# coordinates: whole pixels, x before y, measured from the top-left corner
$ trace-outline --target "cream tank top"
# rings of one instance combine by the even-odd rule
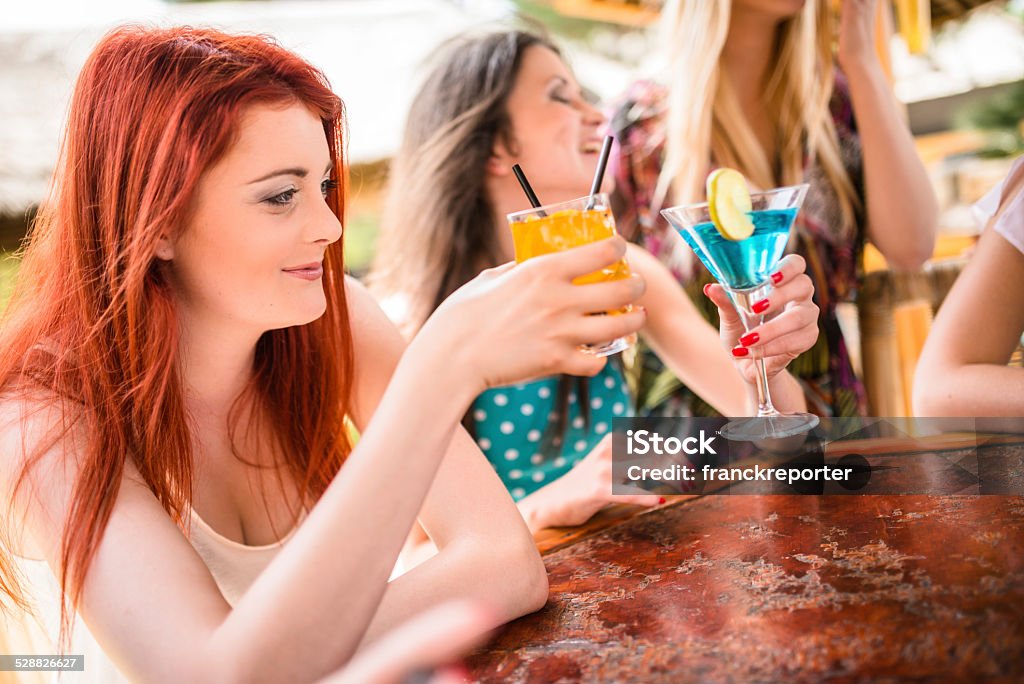
[[[60,612],[58,582],[45,561],[15,556],[15,561],[25,580],[25,587],[35,610],[35,616],[25,614],[7,615],[0,610],[0,653],[31,655],[55,654]],[[206,565],[227,602],[233,607],[294,533],[298,526],[276,543],[264,546],[246,546],[219,535],[189,507],[189,541]],[[0,672],[0,684],[40,684],[44,682],[58,682],[72,684],[122,684],[129,681],[99,646],[80,617],[76,617],[69,655],[84,655],[85,672],[45,673],[28,672],[15,674]]]

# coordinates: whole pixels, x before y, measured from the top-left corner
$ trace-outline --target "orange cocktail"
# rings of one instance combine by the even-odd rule
[[[593,242],[613,237],[616,233],[614,220],[605,193],[510,214],[508,218],[513,237],[516,261],[520,263],[531,258],[580,246]],[[624,258],[606,267],[573,280],[578,285],[597,283],[627,278],[632,274]],[[609,355],[623,350],[635,342],[634,335],[626,338],[621,338],[602,345],[587,345],[586,350],[599,355]],[[628,306],[623,309],[603,313],[611,315],[630,311]]]

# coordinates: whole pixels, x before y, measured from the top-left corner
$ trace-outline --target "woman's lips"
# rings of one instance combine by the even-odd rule
[[[312,263],[290,268],[283,269],[283,272],[301,279],[311,281],[321,278],[323,274],[323,269],[322,264],[318,262]]]

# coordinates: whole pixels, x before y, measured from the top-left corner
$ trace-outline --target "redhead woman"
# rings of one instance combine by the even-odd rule
[[[0,569],[3,595],[20,610],[32,609],[69,653],[87,653],[87,677],[171,682],[312,681],[337,669],[386,630],[429,607],[454,598],[485,601],[499,623],[537,609],[546,601],[546,576],[531,537],[496,475],[458,422],[476,395],[490,387],[557,372],[595,375],[605,364],[578,347],[627,334],[643,325],[643,312],[614,317],[587,317],[589,311],[618,308],[642,295],[643,280],[574,287],[572,279],[621,258],[626,246],[615,238],[513,267],[492,268],[445,300],[409,347],[359,284],[344,275],[341,241],[345,175],[342,104],[315,68],[263,37],[230,36],[211,30],[122,28],[105,37],[90,55],[76,86],[52,193],[33,229],[0,335],[0,479],[4,492]],[[435,558],[389,584],[399,549],[417,516],[441,549]],[[362,433],[353,447],[350,426]]]

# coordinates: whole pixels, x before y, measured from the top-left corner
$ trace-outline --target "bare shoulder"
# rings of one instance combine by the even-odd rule
[[[13,506],[2,512],[4,528],[13,533],[9,541],[20,555],[38,558],[44,553],[32,533],[25,534],[28,528],[39,529],[39,522],[51,529],[57,529],[57,523],[63,520],[62,501],[70,494],[77,467],[76,456],[86,443],[82,421],[75,415],[68,415],[67,410],[51,394],[41,391],[28,393],[6,394],[0,397],[0,487],[3,500],[12,502]]]
[[[351,276],[346,276],[345,285],[353,342],[357,358],[357,365],[361,361],[372,361],[375,356],[390,356],[396,353],[400,356],[405,344],[396,326],[384,312],[375,298],[363,284]]]
[[[34,457],[38,456],[38,467],[46,469],[57,464],[65,451],[72,451],[75,445],[84,443],[85,435],[79,415],[70,414],[60,401],[49,393],[42,391],[27,393],[8,393],[0,396],[0,455],[0,477],[7,483]]]
[[[16,519],[4,519],[5,524],[17,524],[17,529],[29,530],[29,537],[22,540],[32,557],[37,550],[51,556],[53,549],[43,549],[39,540],[47,538],[49,544],[56,542],[70,503],[88,450],[89,432],[83,413],[71,402],[61,402],[49,392],[36,391],[15,395],[3,395],[0,400],[0,490],[5,495],[1,498],[14,504],[11,510]],[[135,467],[126,459],[121,485],[140,490],[152,497]]]
[[[373,296],[364,285],[354,278],[346,276],[345,286],[349,312],[350,326],[355,359],[355,418],[358,425],[365,424],[374,410],[390,379],[399,360],[407,345],[398,329],[383,311]]]

